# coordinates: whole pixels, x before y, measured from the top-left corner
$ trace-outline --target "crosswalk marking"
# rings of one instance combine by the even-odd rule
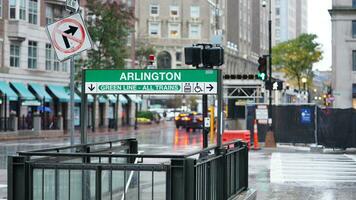
[[[272,183],[299,182],[335,182],[356,183],[356,158],[347,155],[341,154],[308,154],[286,153],[272,153],[271,164],[270,179]]]

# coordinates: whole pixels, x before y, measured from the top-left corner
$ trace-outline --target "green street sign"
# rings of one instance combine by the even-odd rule
[[[217,94],[217,88],[218,74],[217,70],[210,69],[208,70],[180,70],[175,70],[85,70],[85,80],[86,94],[121,94],[119,93],[128,94]]]

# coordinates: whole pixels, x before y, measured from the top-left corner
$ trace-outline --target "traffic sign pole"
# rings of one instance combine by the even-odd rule
[[[75,131],[74,109],[75,105],[74,98],[74,82],[75,64],[74,57],[71,57],[70,62],[70,131],[70,142],[71,146],[74,145],[74,129]]]
[[[223,105],[223,85],[222,74],[222,70],[220,69],[218,69],[218,76],[217,99],[217,110],[218,114],[217,131],[217,145],[220,149],[222,146],[222,135],[224,131],[224,124]]]
[[[86,72],[85,74],[86,69],[84,67],[82,70],[82,77],[81,92],[81,106],[80,117],[81,135],[81,144],[87,144],[87,112],[86,114],[87,108],[87,95],[85,92],[86,87],[85,89]],[[94,115],[93,117],[95,117]]]

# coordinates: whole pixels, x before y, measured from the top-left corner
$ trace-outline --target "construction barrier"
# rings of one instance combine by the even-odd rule
[[[251,141],[250,135],[250,131],[248,130],[225,130],[223,134],[223,135],[222,139],[224,143],[234,141],[239,139],[247,143],[248,145],[248,149],[250,149]]]
[[[254,148],[252,149],[256,150],[260,150],[259,142],[258,137],[258,133],[257,120],[255,120],[254,123],[254,133],[253,137],[254,141],[253,139],[253,144]]]

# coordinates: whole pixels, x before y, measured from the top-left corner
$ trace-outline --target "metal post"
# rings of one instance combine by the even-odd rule
[[[75,127],[74,123],[74,109],[75,105],[74,98],[74,81],[75,65],[74,56],[72,56],[70,60],[70,122],[69,126],[70,125],[69,129],[70,133],[70,145],[74,145],[74,131]],[[82,90],[82,94],[84,91],[85,90]]]
[[[4,110],[4,130],[6,133],[8,125],[7,122],[8,121],[7,118],[7,96],[5,93],[4,102],[4,107],[5,105]]]
[[[269,37],[269,74],[269,79],[270,85],[272,82],[272,18],[271,13],[272,15],[271,4],[272,4],[271,0],[269,2],[269,19],[268,23]],[[269,123],[269,130],[272,131],[273,131],[273,126],[272,101],[272,87],[270,87],[269,90],[269,110],[268,108],[269,120],[270,118],[268,125]]]
[[[87,112],[86,114],[87,108],[87,96],[85,93],[85,73],[86,69],[84,69],[82,70],[82,74],[81,95],[81,108],[80,117],[81,135],[81,144],[87,144]]]
[[[115,123],[114,125],[115,131],[118,131],[118,125],[119,119],[118,121],[119,115],[119,102],[120,104],[119,98],[119,94],[117,94],[116,103],[114,106],[114,116],[115,114],[114,119],[114,123]]]
[[[203,117],[204,121],[203,126],[203,148],[207,148],[208,146],[208,140],[209,128],[207,127],[205,127],[205,120],[208,116],[208,95],[204,94],[202,99],[203,111]]]
[[[218,148],[221,148],[222,144],[222,136],[224,129],[224,124],[223,105],[223,85],[222,74],[222,70],[220,69],[218,69],[218,78],[217,97],[217,110],[218,114],[217,131],[217,144]]]
[[[318,131],[318,108],[317,104],[315,104],[314,117],[314,128],[315,140],[315,144],[318,145],[318,135],[317,137]]]
[[[138,104],[136,101],[135,106],[135,123],[134,121],[135,125],[134,123],[134,129],[137,130],[138,128],[137,116],[138,112]]]

